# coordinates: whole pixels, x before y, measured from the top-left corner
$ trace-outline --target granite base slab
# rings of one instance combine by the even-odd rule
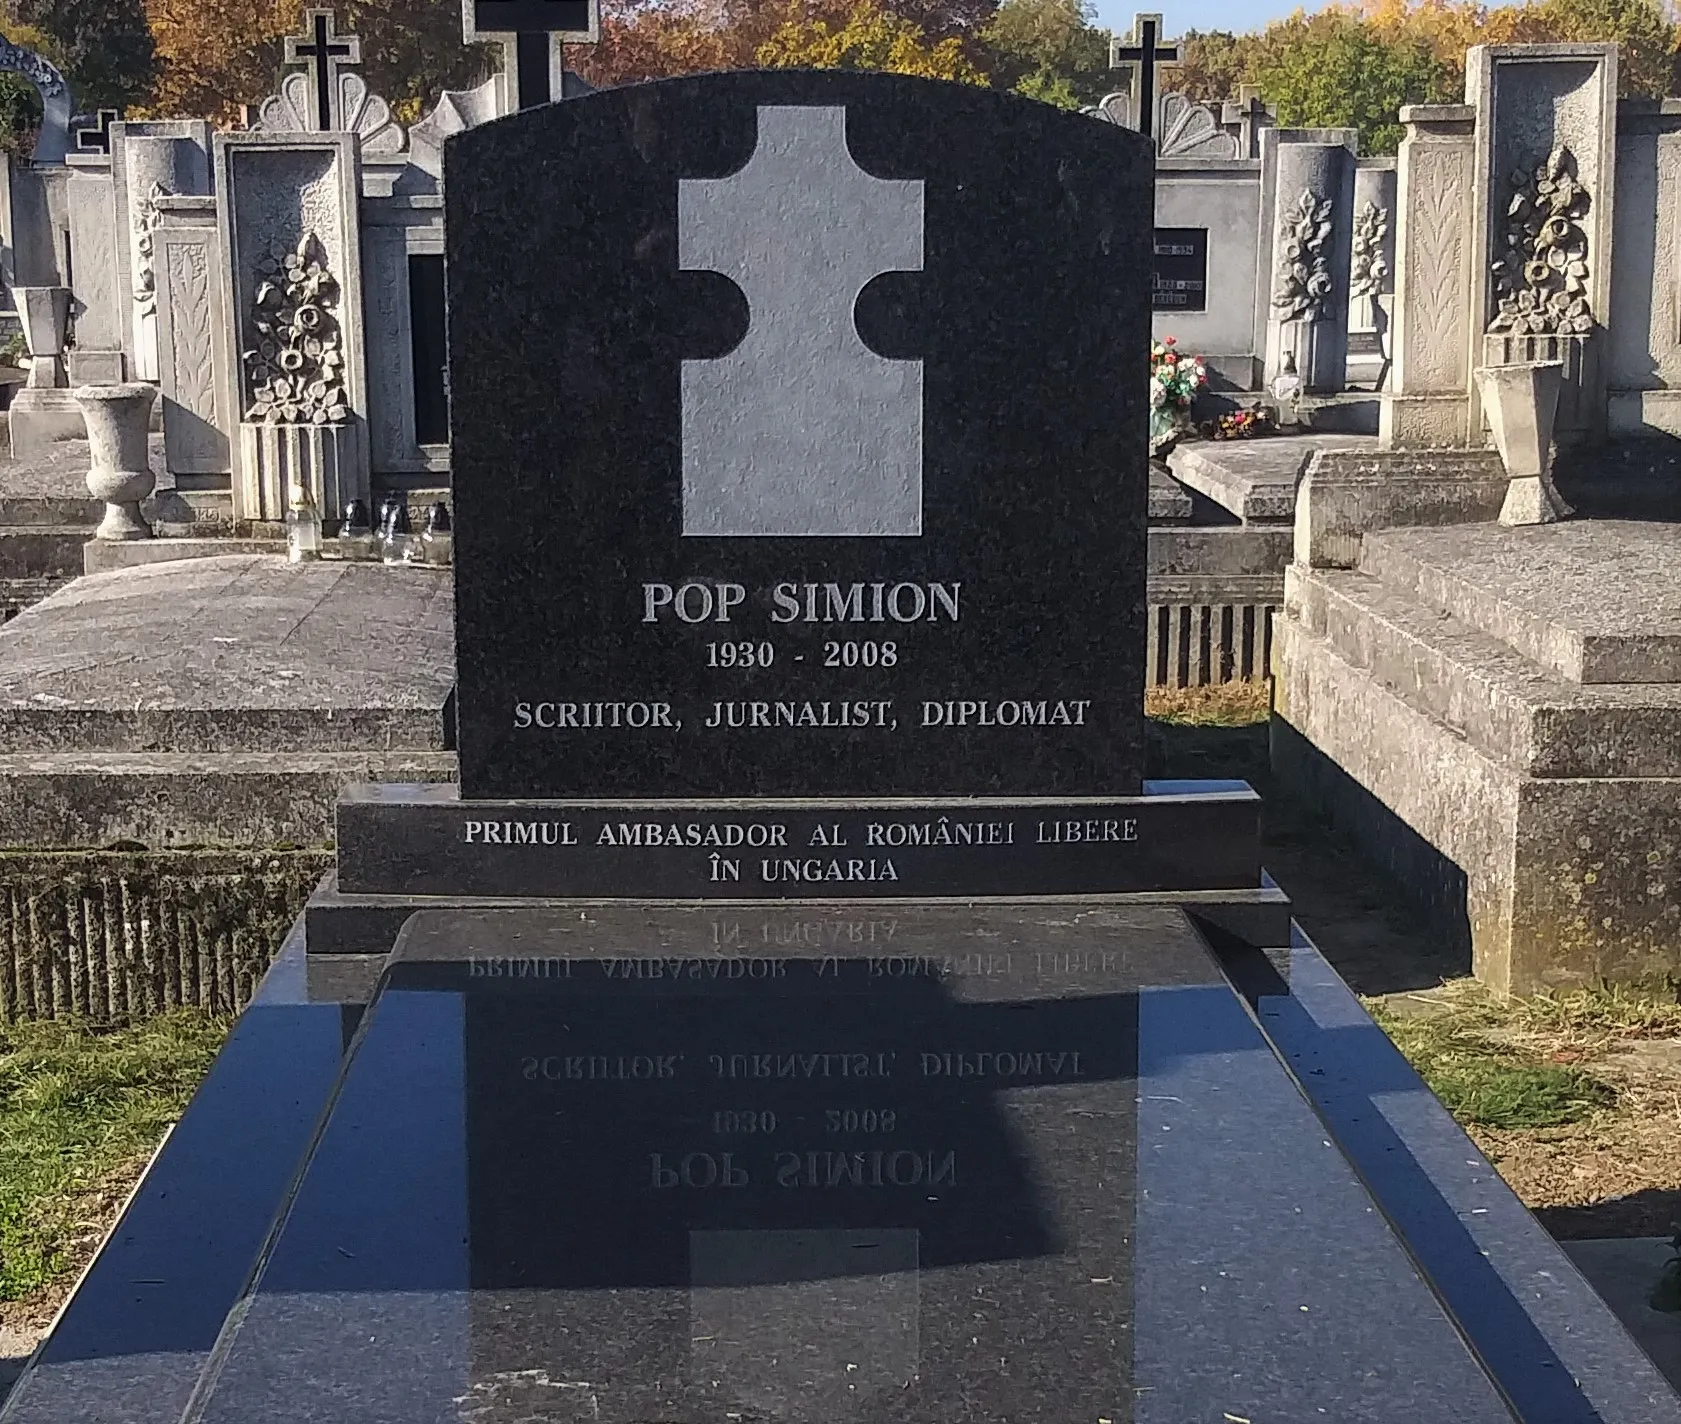
[[[1183,1069],[1226,1074],[1233,1085],[1282,1065],[1323,1126],[1303,1155],[1346,1159],[1523,1424],[1678,1424],[1681,1402],[1606,1306],[1442,1108],[1299,929],[1291,950],[1221,962],[1251,1005],[1271,1052],[1233,1056],[1175,1032],[1167,1046],[1184,1055]],[[109,1424],[178,1424],[190,1399],[204,1401],[219,1377],[203,1377],[218,1337],[240,1344],[243,1284],[330,1097],[359,1013],[334,996],[358,992],[337,962],[304,961],[300,924],[192,1106],[149,1167],[120,1224],[77,1286],[16,1391],[0,1410],[2,1424],[48,1424],[97,1419]],[[1155,1369],[1178,1335],[1196,1339],[1197,1351],[1176,1350],[1175,1395],[1140,1391],[1133,1415],[1103,1416],[1157,1424],[1235,1413],[1248,1417],[1366,1419],[1357,1409],[1254,1414],[1242,1406],[1269,1384],[1230,1337],[1254,1325],[1244,1300],[1258,1278],[1253,1264],[1234,1287],[1229,1259],[1246,1261],[1256,1227],[1249,1181],[1267,1181],[1228,1154],[1208,1179],[1216,1204],[1176,1196],[1159,1206],[1139,1254],[1156,1282],[1180,1283],[1195,1315],[1140,1321],[1144,1370]],[[349,1395],[291,1393],[273,1417],[340,1423],[423,1417],[379,1412],[392,1380],[376,1359],[379,1342],[348,1337],[356,1297],[322,1296],[313,1302],[333,1352],[357,1355],[365,1372]],[[473,1395],[484,1419],[506,1418],[492,1407],[526,1406],[525,1418],[563,1424],[591,1417],[590,1402],[530,1377],[523,1384],[534,1400]],[[1312,1345],[1325,1320],[1286,1300],[1273,1313]],[[1347,1296],[1358,1310],[1383,1296],[1345,1254]],[[1195,1147],[1188,1120],[1164,1117],[1153,1124],[1159,1143]],[[1161,1009],[1185,993],[1186,1016],[1219,999],[1195,985],[1157,997]],[[1194,1235],[1194,1254],[1173,1259],[1173,1237],[1158,1230],[1178,1216]],[[1274,1203],[1286,1223],[1319,1206],[1311,1191]],[[1242,1114],[1230,1102],[1214,1136],[1245,1135]],[[1153,1050],[1151,1080],[1160,1086],[1173,1059]],[[389,1222],[391,1202],[368,1199],[367,1212]],[[1176,1165],[1152,1149],[1147,1169],[1158,1174]],[[1304,1240],[1322,1246],[1336,1239],[1309,1223]],[[1039,909],[1074,926],[1067,905]],[[1318,1361],[1307,1362],[1296,1379],[1315,1381]],[[1177,1112],[1176,1103],[1150,1101],[1152,1112]],[[354,1245],[324,1255],[347,1264]],[[1480,1418],[1454,1409],[1431,1418]],[[457,1334],[431,1337],[453,1348]],[[1277,1389],[1295,1383],[1281,1370]]]
[[[424,914],[407,926],[306,1164],[195,1402],[203,1424],[286,1416],[307,1399],[315,1418],[383,1424],[442,1416],[465,1401],[485,1420],[642,1422],[1010,1420],[1012,1424],[1333,1418],[1345,1424],[1390,1424],[1396,1417],[1511,1424],[1502,1396],[1206,948],[1177,911],[905,906],[892,960],[873,946],[717,950],[718,909]]]
[[[456,785],[359,785],[344,792],[338,807],[338,887],[351,894],[671,899],[898,898],[1105,894],[1144,891],[1245,889],[1260,886],[1259,797],[1244,782],[1158,783],[1155,794],[1129,798],[882,800],[464,801]]]
[[[447,909],[476,910],[588,910],[625,902],[581,899],[413,896],[345,893],[339,889],[337,871],[327,872],[303,910],[313,986],[317,965],[328,961],[382,956],[391,951],[405,923],[417,913]],[[1290,943],[1291,906],[1288,895],[1268,880],[1256,889],[1240,890],[1168,891],[1087,897],[1063,903],[1095,909],[1174,908],[1183,911],[1218,948],[1233,944],[1264,949]],[[833,920],[807,908],[820,902],[778,901],[786,912],[779,933],[785,937],[850,939],[879,931],[892,923],[895,901],[854,901],[846,915]],[[744,908],[764,903],[751,901],[714,901],[720,905]],[[989,897],[972,897],[962,903],[1000,903]]]

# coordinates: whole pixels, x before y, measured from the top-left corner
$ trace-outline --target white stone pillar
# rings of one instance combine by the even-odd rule
[[[1470,291],[1475,367],[1558,362],[1565,368],[1555,430],[1561,442],[1602,439],[1607,426],[1606,352],[1613,255],[1618,50],[1615,44],[1476,46],[1467,54],[1467,94],[1476,112],[1471,245],[1476,276]],[[1469,431],[1472,444],[1482,444],[1486,420],[1473,385]],[[1535,214],[1555,230],[1542,249],[1533,236]],[[1548,261],[1563,251],[1565,266]]]
[[[1283,369],[1285,354],[1292,354],[1306,393],[1331,394],[1344,388],[1347,354],[1349,263],[1352,227],[1355,155],[1344,143],[1296,141],[1288,131],[1281,133],[1276,152],[1267,360],[1268,383]]]
[[[1467,444],[1469,394],[1471,390],[1470,307],[1475,271],[1471,233],[1474,109],[1464,105],[1406,106],[1399,113],[1406,131],[1398,156],[1397,173],[1391,370],[1380,406],[1380,444],[1386,449],[1463,447]]]
[[[149,381],[161,380],[158,322],[159,246],[158,231],[164,220],[159,201],[171,196],[200,196],[210,193],[209,127],[200,121],[162,121],[117,124],[113,129],[113,176],[122,232],[117,265],[124,291],[126,319],[124,335],[136,378]]]
[[[1349,379],[1365,387],[1386,375],[1391,352],[1390,333],[1394,288],[1396,160],[1387,158],[1360,159],[1355,173],[1353,228],[1350,274],[1349,335]]]
[[[116,260],[117,223],[108,158],[104,154],[71,155],[67,189],[67,207],[74,344],[67,354],[70,385],[120,382],[124,377],[122,325],[126,304],[118,288]]]

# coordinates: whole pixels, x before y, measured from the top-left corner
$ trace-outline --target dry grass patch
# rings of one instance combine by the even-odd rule
[[[1271,709],[1271,680],[1253,680],[1181,688],[1153,687],[1145,689],[1145,709],[1148,717],[1167,722],[1188,725],[1245,726],[1268,721]]]
[[[1424,994],[1393,995],[1368,1004],[1375,1017],[1526,1204],[1560,1236],[1668,1234],[1672,1220],[1681,1219],[1681,1006],[1673,987],[1594,989],[1502,1000],[1467,979]]]

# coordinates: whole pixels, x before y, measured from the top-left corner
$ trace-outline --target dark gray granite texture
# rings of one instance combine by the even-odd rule
[[[338,802],[338,885],[348,893],[670,899],[951,898],[1253,888],[1260,884],[1259,797],[1244,783],[1198,783],[1195,790],[1116,800],[1003,801],[980,799],[931,804],[884,800],[847,802],[721,801],[574,802],[461,800],[457,786],[363,785],[350,787]]]
[[[1282,954],[1233,953],[1224,961],[1263,1029],[1383,1211],[1526,1424],[1681,1424],[1681,1399],[1536,1219],[1526,1210],[1299,927],[1290,950]]]
[[[721,73],[611,90],[526,112],[455,135],[446,148],[460,771],[467,797],[1131,795],[1140,785],[1146,491],[1145,407],[1153,156],[1136,133],[996,91],[879,73]]]
[[[305,987],[305,958],[299,922],[197,1094],[146,1174],[116,1227],[0,1412],[8,1424],[178,1424],[230,1309],[235,1305],[330,1095],[357,1015],[336,1003],[310,1002]]]
[[[763,906],[422,914],[409,924],[355,1046],[341,1087],[247,1299],[229,1321],[196,1403],[199,1424],[271,1418],[361,1424],[778,1420],[781,1424],[1255,1420],[1510,1422],[1512,1415],[1206,948],[1179,913],[1046,904],[972,909],[903,906],[891,944],[864,918],[847,934],[811,933],[811,916]]]
[[[541,897],[520,898],[415,896],[347,893],[340,890],[335,872],[328,872],[312,894],[303,911],[311,966],[333,958],[359,959],[382,956],[391,950],[405,922],[417,912],[445,909],[559,909],[606,903]],[[1290,943],[1290,898],[1264,877],[1258,888],[1243,890],[1143,892],[1126,895],[1091,897],[1081,902],[1113,908],[1159,908],[1165,905],[1182,910],[1217,944],[1235,943],[1264,949]],[[891,914],[892,902],[857,902],[878,903]]]

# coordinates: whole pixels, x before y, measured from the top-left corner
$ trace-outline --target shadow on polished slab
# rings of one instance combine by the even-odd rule
[[[973,909],[895,906],[874,923],[835,907],[424,913],[409,923],[253,1292],[228,1328],[197,1403],[206,1424],[271,1415],[366,1422],[443,1419],[469,1400],[493,1420],[887,1419],[1176,1420],[1227,1410],[1251,1418],[1510,1420],[1496,1392],[1198,937],[1179,912],[1051,904]]]

